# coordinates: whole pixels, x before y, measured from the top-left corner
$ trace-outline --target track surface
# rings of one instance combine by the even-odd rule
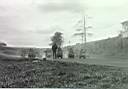
[[[80,59],[74,58],[76,59],[65,59],[67,58],[61,59],[54,59],[54,60],[62,61],[75,62],[81,63],[86,64],[84,63],[91,64],[105,65],[115,66],[120,67],[128,67],[128,58],[114,57],[110,56],[112,57],[108,56],[100,56],[96,55],[94,56],[95,55],[91,56],[85,59]],[[53,60],[53,59],[49,59],[49,60]]]

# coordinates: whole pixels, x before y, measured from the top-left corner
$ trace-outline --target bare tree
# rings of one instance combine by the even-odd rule
[[[85,52],[85,57],[86,55],[86,50],[87,52],[86,46],[87,36],[92,36],[94,34],[87,32],[87,29],[92,28],[92,26],[86,26],[86,24],[85,20],[86,22],[85,15],[83,21],[79,21],[77,22],[83,25],[81,27],[83,28],[79,28],[75,30],[78,31],[72,35],[75,36],[80,36],[82,39],[82,44],[84,44],[84,47],[81,47],[81,50],[83,50],[84,48]]]
[[[85,15],[83,21],[79,21],[77,22],[83,25],[77,29],[76,30],[77,32],[72,35],[75,36],[80,36],[82,39],[82,43],[86,43],[86,40],[87,36],[91,36],[94,35],[90,32],[87,32],[87,28],[88,29],[92,28],[92,26],[86,26],[86,24],[85,20],[86,22]]]

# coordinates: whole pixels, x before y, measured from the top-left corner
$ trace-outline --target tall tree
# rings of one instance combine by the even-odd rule
[[[63,39],[62,33],[60,32],[55,32],[55,33],[51,38],[52,43],[50,45],[54,44],[55,43],[59,46],[61,46],[64,40]]]
[[[85,57],[86,59],[86,54],[87,48],[86,44],[87,40],[87,35],[90,36],[94,35],[92,33],[88,33],[87,30],[88,29],[93,27],[91,26],[86,26],[86,19],[84,15],[84,18],[77,23],[81,24],[83,25],[79,28],[75,30],[78,31],[72,35],[74,36],[78,36],[82,37],[82,44],[83,44],[85,45],[81,46],[81,50],[84,49],[85,51]],[[82,28],[81,29],[81,27],[82,27]]]
[[[91,36],[94,34],[87,32],[87,29],[89,29],[92,28],[92,26],[86,26],[85,21],[87,20],[85,19],[85,15],[84,18],[82,20],[78,21],[79,24],[81,24],[82,26],[80,26],[80,28],[76,29],[77,32],[73,34],[74,36],[79,36],[82,37],[82,43],[85,43],[86,44],[86,38],[87,38],[87,36]],[[82,28],[81,28],[82,27]]]

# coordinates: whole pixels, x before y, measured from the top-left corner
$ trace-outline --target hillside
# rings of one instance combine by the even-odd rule
[[[110,38],[102,40],[90,42],[87,43],[87,50],[88,54],[105,55],[109,55],[114,56],[118,55],[119,56],[127,56],[128,52],[128,38],[112,37],[114,38]],[[77,49],[81,47],[83,45],[80,44],[75,45],[73,46],[75,50],[76,49]]]
[[[112,37],[114,38],[110,38],[96,41],[90,42],[89,42],[86,44],[87,48],[87,53],[90,55],[102,55],[117,56],[121,56],[128,57],[127,55],[128,53],[128,38]],[[20,56],[22,51],[24,50],[28,51],[30,49],[28,48],[21,48],[13,47],[9,47],[5,46],[7,47],[0,47],[0,54],[12,55],[16,56]],[[75,54],[78,54],[80,50],[80,48],[84,46],[85,45],[80,44],[77,44],[72,46],[74,48],[75,52]],[[40,53],[42,55],[44,51],[47,48],[34,48],[35,50],[36,51]],[[63,49],[64,51],[65,54],[66,52],[68,48],[69,47],[66,47]]]
[[[23,47],[22,48],[16,47],[9,47],[5,46],[7,47],[0,47],[0,55],[7,57],[14,57],[12,56],[17,57],[21,56],[22,52],[24,51],[28,52],[30,48],[25,47],[27,48]],[[43,53],[45,49],[46,48],[33,48],[34,50],[40,54],[44,54]]]

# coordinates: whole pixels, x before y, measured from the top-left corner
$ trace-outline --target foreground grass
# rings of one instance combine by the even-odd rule
[[[29,62],[31,61],[22,61],[18,62],[14,61],[1,61],[0,64],[0,87],[5,88],[40,88],[38,87],[45,88],[76,88],[103,89],[124,89],[122,88],[127,89],[128,87],[125,85],[128,85],[128,72],[123,71],[121,68],[119,68],[108,66],[93,65],[83,64],[73,63],[54,61],[50,61],[46,60],[48,61]]]

